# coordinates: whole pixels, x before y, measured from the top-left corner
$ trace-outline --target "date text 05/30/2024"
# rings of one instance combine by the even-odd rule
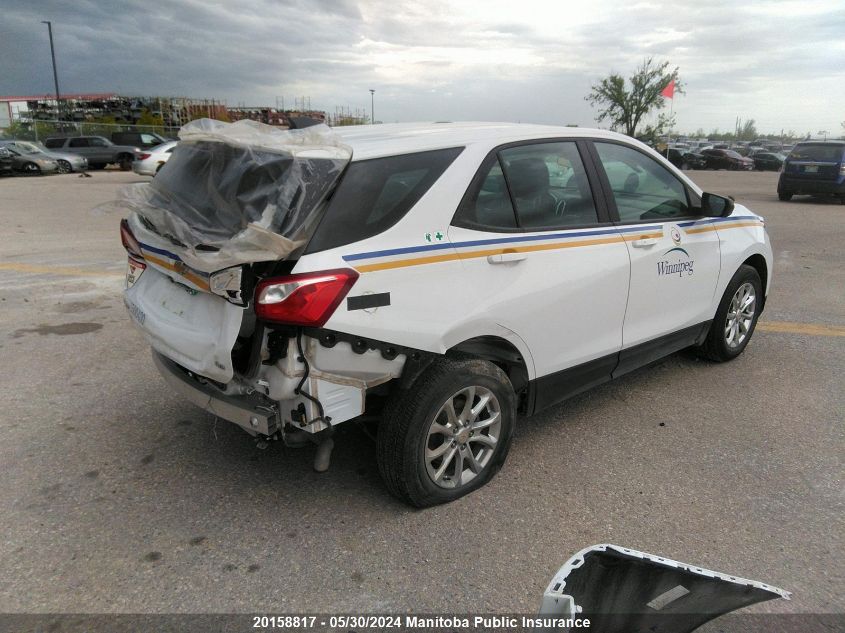
[[[554,628],[587,629],[591,626],[589,618],[570,618],[546,616],[412,616],[342,615],[325,617],[284,615],[286,616],[253,616],[252,626],[256,629],[307,629],[317,627],[323,627],[343,629],[353,628],[360,629],[437,629],[444,628],[469,630],[474,629],[496,630],[542,628]]]

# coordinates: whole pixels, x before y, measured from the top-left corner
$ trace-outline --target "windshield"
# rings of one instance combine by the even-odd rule
[[[33,154],[37,154],[44,153],[41,149],[31,143],[19,141],[15,143],[15,147],[20,153],[29,155]]]
[[[789,155],[790,160],[802,160],[826,162],[839,162],[842,158],[845,146],[837,144],[809,144],[796,146]]]

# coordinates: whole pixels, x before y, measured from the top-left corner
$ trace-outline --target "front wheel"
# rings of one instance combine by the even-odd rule
[[[721,300],[707,337],[698,350],[705,357],[717,362],[722,362],[734,359],[742,353],[750,340],[758,320],[763,299],[763,288],[759,274],[752,266],[742,265],[729,283]]]
[[[377,450],[379,469],[388,490],[398,498],[417,507],[425,507],[453,501],[485,485],[499,470],[507,455],[511,443],[516,415],[516,397],[508,377],[499,367],[487,361],[443,358],[437,361],[408,389],[395,391],[385,410],[378,434]]]
[[[72,168],[70,163],[66,160],[61,160],[61,159],[57,161],[58,165],[58,172],[62,174],[72,173]]]
[[[123,171],[127,171],[131,170],[132,166],[133,158],[127,155],[124,155],[119,158],[118,162],[119,168]]]

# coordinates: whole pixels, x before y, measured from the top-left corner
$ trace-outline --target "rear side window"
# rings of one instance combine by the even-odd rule
[[[89,146],[89,140],[86,138],[74,138],[69,141],[69,147],[76,148],[81,148]]]
[[[842,159],[845,146],[839,145],[809,144],[807,145],[799,145],[794,148],[789,156],[789,160],[808,161],[831,162],[838,162]]]
[[[417,203],[462,151],[462,147],[352,162],[349,166],[331,198],[325,213],[305,252],[312,253],[356,242],[381,233],[395,224]]]
[[[54,149],[56,148],[60,148],[64,145],[65,139],[58,138],[58,139],[55,138],[51,139],[47,139],[45,142],[45,147]]]

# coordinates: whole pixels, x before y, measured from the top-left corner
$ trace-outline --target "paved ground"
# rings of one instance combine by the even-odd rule
[[[118,184],[141,180],[130,174],[99,172],[91,180],[70,176],[0,179],[0,468],[4,484],[0,489],[0,611],[171,612],[212,611],[535,611],[550,575],[574,552],[593,543],[613,542],[775,584],[794,592],[794,600],[761,606],[770,611],[827,612],[844,610],[843,434],[845,343],[845,207],[826,202],[776,201],[776,173],[694,173],[703,187],[732,195],[766,217],[776,252],[774,287],[762,324],[745,355],[729,365],[712,365],[681,354],[522,422],[507,464],[490,486],[452,505],[415,512],[389,498],[378,477],[372,443],[353,427],[342,432],[330,472],[319,476],[311,470],[312,451],[257,450],[248,435],[180,401],[166,389],[122,307],[120,295],[125,258],[118,239],[118,215],[91,213],[90,208],[114,198]]]

